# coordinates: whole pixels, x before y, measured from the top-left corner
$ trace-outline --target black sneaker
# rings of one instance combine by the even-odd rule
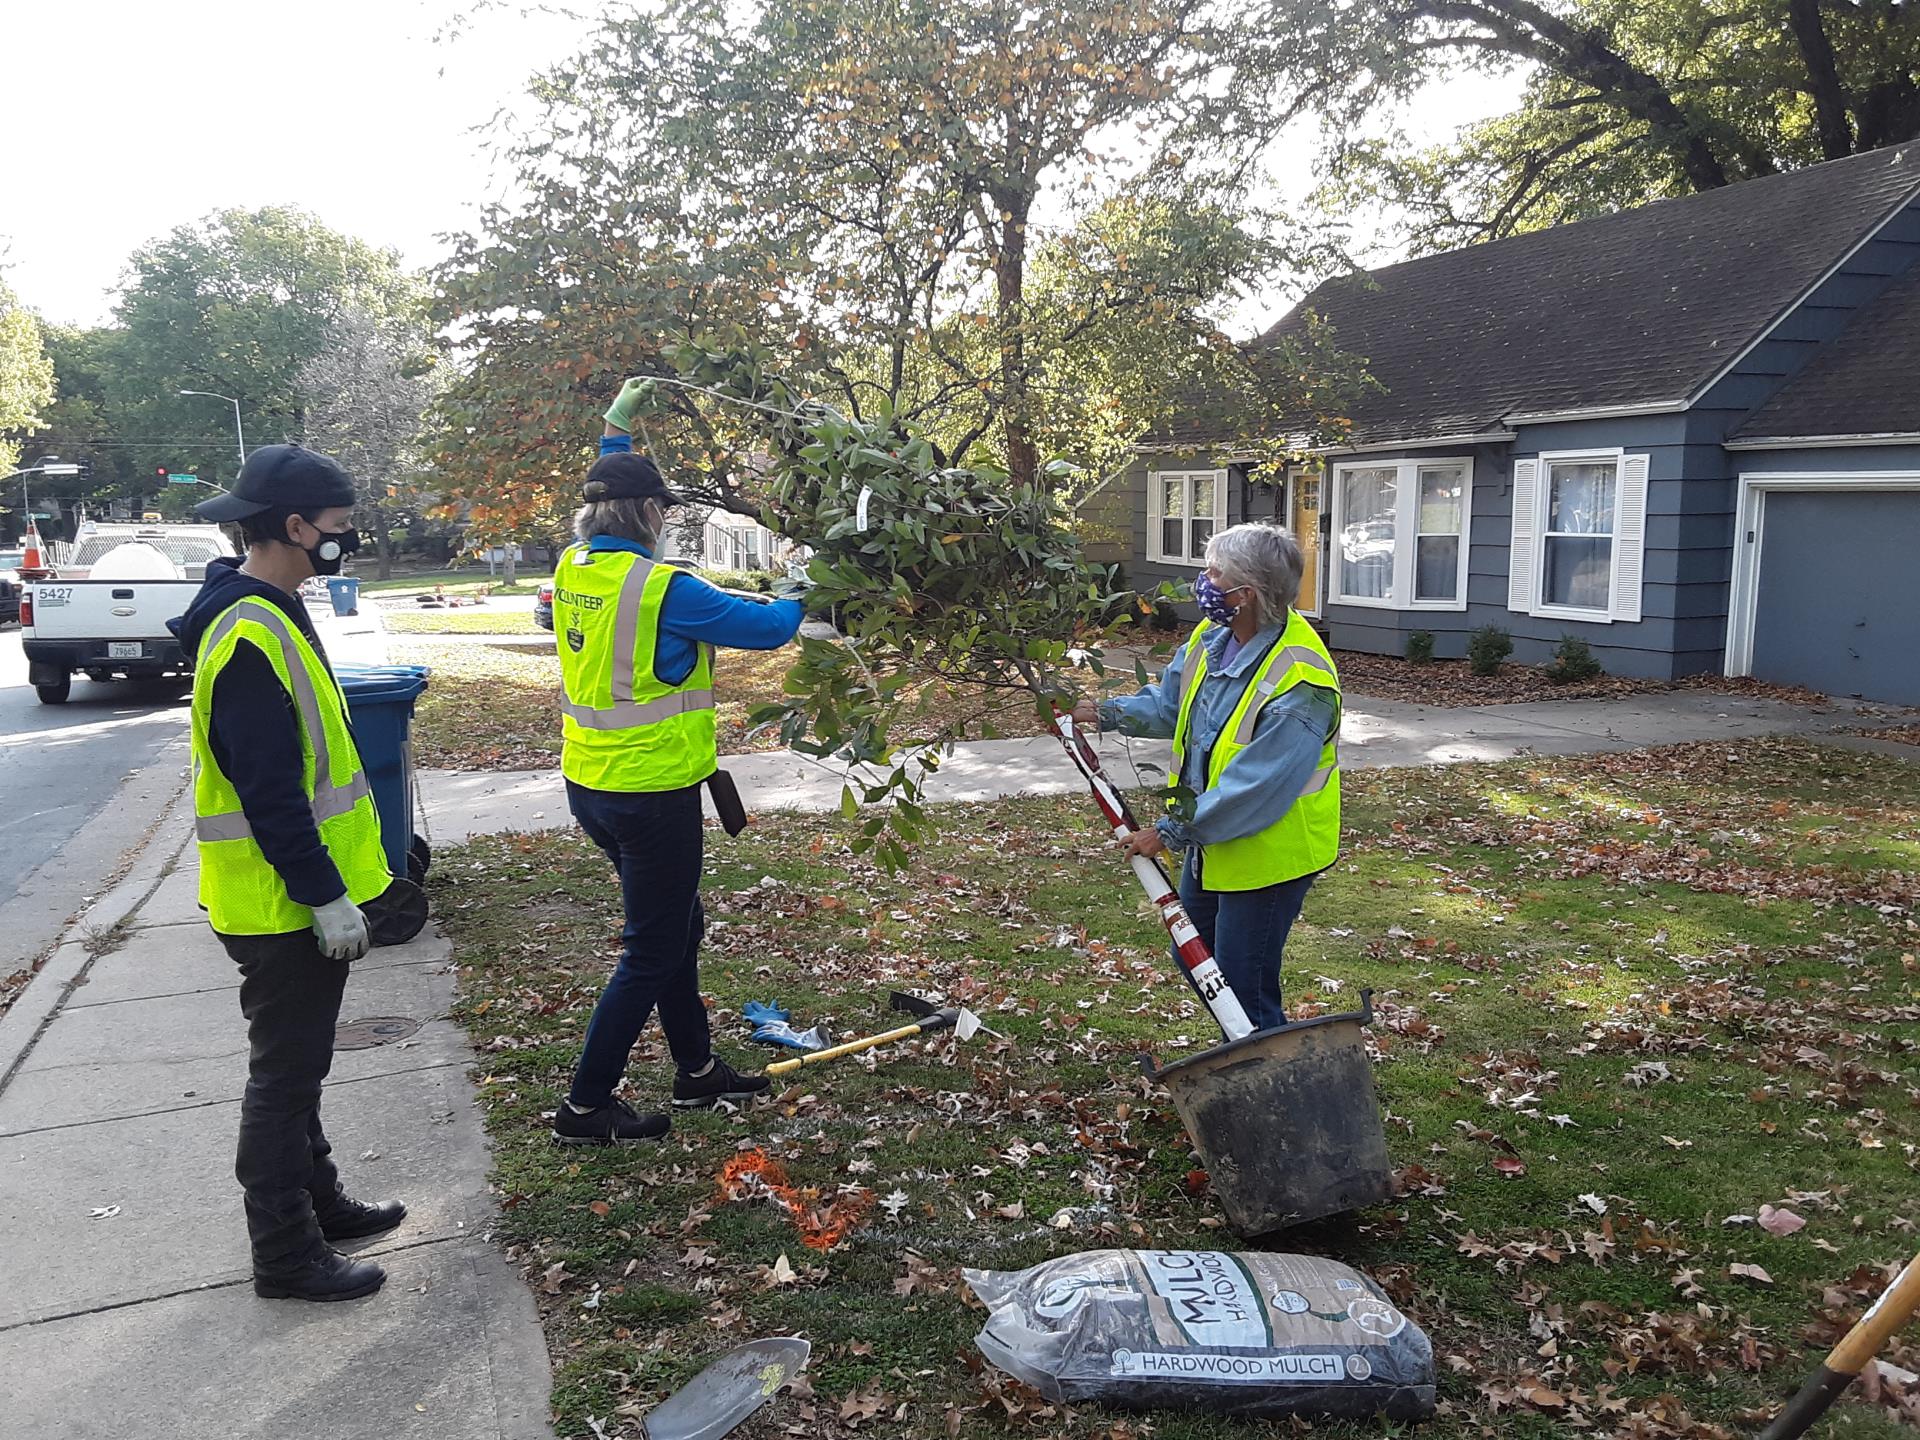
[[[742,1075],[716,1056],[711,1067],[704,1075],[694,1077],[682,1071],[677,1074],[673,1089],[673,1106],[677,1108],[707,1108],[721,1100],[744,1101],[770,1092],[771,1080],[765,1075]]]
[[[632,1144],[663,1139],[669,1131],[671,1123],[665,1115],[640,1115],[624,1102],[616,1099],[589,1113],[581,1114],[564,1102],[555,1112],[552,1129],[554,1140],[562,1144]]]

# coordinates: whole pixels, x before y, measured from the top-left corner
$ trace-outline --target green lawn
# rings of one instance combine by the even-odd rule
[[[1748,1436],[1916,1243],[1916,896],[1920,882],[1920,766],[1783,740],[1349,777],[1346,856],[1315,888],[1287,956],[1287,1002],[1296,1019],[1376,990],[1377,1082],[1405,1198],[1351,1218],[1295,1230],[1267,1247],[1333,1254],[1369,1270],[1427,1329],[1436,1347],[1444,1406],[1427,1437]],[[632,1418],[730,1343],[794,1332],[814,1340],[813,1398],[787,1398],[742,1434],[1030,1435],[1215,1440],[1295,1431],[1192,1414],[1058,1413],[970,1362],[981,1313],[962,1298],[958,1265],[1009,1267],[1100,1245],[1239,1247],[1187,1180],[1195,1161],[1165,1096],[1135,1068],[1142,1047],[1166,1059],[1206,1045],[1211,1026],[1165,961],[1160,932],[1081,801],[1065,797],[940,810],[945,831],[896,879],[847,854],[839,819],[764,817],[737,842],[709,830],[704,983],[725,1052],[748,1059],[738,1006],[774,997],[844,1037],[886,1026],[885,991],[911,987],[964,999],[1009,1039],[930,1043],[812,1072],[748,1114],[683,1116],[660,1149],[556,1151],[544,1131],[618,940],[618,893],[602,859],[571,833],[490,838],[445,853],[433,873],[437,910],[452,936],[505,1207],[500,1233],[539,1294],[555,1362],[559,1434],[636,1434]],[[749,1144],[762,1144],[825,1203],[847,1186],[892,1199],[831,1253],[814,1253],[770,1203],[723,1199],[715,1175]],[[1863,1440],[1910,1434],[1876,1407],[1850,1402],[1814,1433]],[[638,1104],[663,1105],[671,1069],[650,1029],[630,1070]],[[1783,1239],[1739,1221],[1785,1204],[1808,1223]],[[1378,1436],[1392,1427],[1321,1422],[1316,1435]],[[1920,1335],[1911,1329],[1896,1360],[1914,1369]]]
[[[431,592],[437,589],[448,594],[470,594],[484,587],[493,595],[531,595],[552,577],[540,567],[532,565],[521,567],[514,584],[509,585],[498,575],[490,579],[484,569],[441,570],[383,580],[362,580],[362,592],[387,595]]]
[[[484,609],[450,609],[390,610],[384,613],[383,621],[390,632],[401,634],[552,634],[535,624],[531,610]]]

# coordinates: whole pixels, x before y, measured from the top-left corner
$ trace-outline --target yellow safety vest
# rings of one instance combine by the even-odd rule
[[[1340,803],[1336,722],[1304,791],[1279,820],[1253,835],[1203,847],[1200,873],[1204,888],[1216,891],[1240,891],[1261,888],[1318,872],[1334,862],[1339,849]],[[1249,677],[1240,701],[1206,761],[1207,788],[1217,785],[1229,764],[1251,742],[1260,711],[1272,700],[1304,682],[1332,692],[1338,706],[1341,691],[1337,670],[1323,642],[1304,618],[1290,610],[1288,624]],[[1192,634],[1185,650],[1178,717],[1174,737],[1170,785],[1178,785],[1185,772],[1185,754],[1193,703],[1208,668],[1203,636],[1212,626],[1204,619]]]
[[[625,792],[663,792],[701,783],[718,769],[711,646],[699,645],[693,671],[677,685],[662,681],[655,669],[662,606],[672,578],[687,573],[633,552],[599,551],[576,545],[564,552],[554,580],[553,615],[564,682],[562,771],[567,780],[592,789]],[[691,575],[680,583],[706,583]]]
[[[384,893],[392,880],[370,785],[348,724],[346,702],[336,679],[298,627],[271,601],[248,596],[225,609],[205,631],[197,651],[191,715],[192,760],[200,900],[217,932],[234,935],[284,934],[311,927],[312,909],[291,899],[280,876],[260,850],[233,786],[220,768],[209,741],[214,683],[242,643],[251,644],[265,656],[293,701],[302,736],[302,784],[321,838],[355,904],[365,904]],[[245,744],[244,736],[226,736],[227,744]]]

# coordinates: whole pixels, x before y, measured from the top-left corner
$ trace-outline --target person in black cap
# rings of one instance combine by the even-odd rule
[[[244,1190],[256,1293],[264,1297],[340,1301],[376,1291],[386,1277],[379,1266],[340,1255],[332,1244],[392,1230],[407,1214],[400,1203],[364,1204],[344,1194],[318,1111],[349,965],[369,948],[369,924],[360,907],[380,899],[391,883],[372,795],[323,646],[296,591],[309,576],[336,574],[359,543],[352,526],[355,488],[336,461],[296,445],[269,445],[248,455],[232,490],[197,507],[205,520],[237,523],[248,546],[244,560],[216,559],[185,615],[170,623],[186,652],[196,657],[192,718],[193,780],[202,908],[241,974],[240,1005],[250,1030],[249,1077],[241,1105],[236,1175]]]
[[[578,542],[562,555],[554,580],[554,621],[565,686],[562,765],[570,809],[588,837],[607,854],[619,878],[625,914],[622,956],[593,1012],[568,1095],[553,1115],[553,1137],[564,1144],[622,1144],[661,1139],[671,1127],[664,1113],[639,1113],[617,1095],[633,1045],[656,1010],[676,1068],[671,1104],[681,1110],[749,1100],[770,1088],[765,1075],[741,1074],[714,1053],[697,968],[705,921],[699,891],[703,865],[702,787],[718,770],[712,670],[714,646],[772,650],[790,643],[805,615],[798,599],[737,596],[660,559],[667,507],[682,503],[650,458],[632,452],[626,416],[619,401],[608,412],[600,456],[587,472],[575,525]]]

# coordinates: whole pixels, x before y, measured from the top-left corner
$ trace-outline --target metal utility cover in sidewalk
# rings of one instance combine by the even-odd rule
[[[340,1023],[336,1028],[335,1051],[366,1049],[407,1039],[420,1030],[422,1021],[403,1017],[368,1017]]]

